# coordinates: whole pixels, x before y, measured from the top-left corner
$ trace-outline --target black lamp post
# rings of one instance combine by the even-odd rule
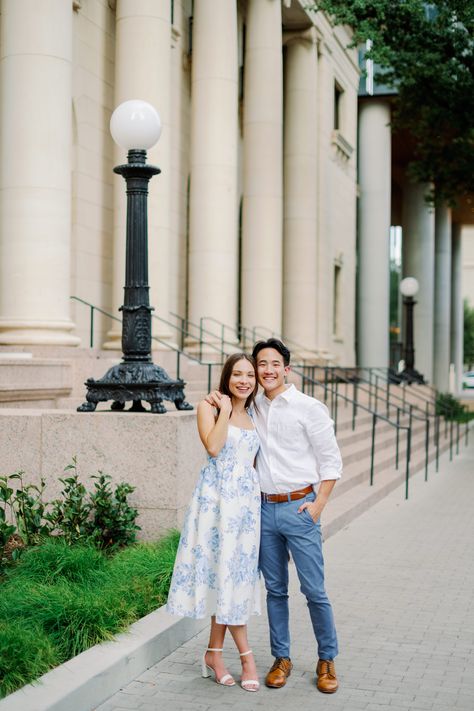
[[[124,177],[127,187],[126,267],[122,324],[122,343],[123,359],[121,363],[110,368],[100,380],[89,378],[85,383],[87,388],[86,401],[77,410],[84,412],[95,411],[98,402],[112,400],[111,410],[123,410],[127,401],[132,401],[131,411],[145,411],[142,400],[150,403],[150,409],[154,414],[167,412],[162,400],[172,400],[178,410],[192,410],[192,406],[185,400],[183,379],[172,380],[163,369],[152,362],[151,349],[151,307],[149,302],[148,263],[147,208],[148,184],[153,176],[160,173],[160,169],[146,163],[146,151],[156,143],[161,133],[161,123],[158,113],[151,105],[141,101],[128,101],[120,105],[111,117],[111,130],[114,140],[128,150],[128,163],[114,168],[114,172]]]
[[[403,355],[405,363],[403,371],[399,374],[399,378],[405,381],[409,384],[414,383],[424,384],[425,380],[422,374],[421,374],[414,368],[415,361],[413,311],[416,303],[414,297],[418,291],[419,286],[417,280],[412,277],[407,277],[400,282],[400,290],[403,296],[403,302],[405,309],[405,336],[403,346]]]

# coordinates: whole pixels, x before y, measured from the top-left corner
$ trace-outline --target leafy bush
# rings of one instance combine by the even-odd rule
[[[48,504],[43,501],[45,482],[42,478],[39,487],[33,484],[23,485],[23,471],[0,477],[0,573],[13,561],[17,560],[25,546],[36,544],[47,537],[61,537],[67,544],[82,543],[91,543],[100,548],[112,550],[135,542],[137,531],[141,529],[136,523],[138,511],[128,503],[128,498],[135,488],[126,483],[119,483],[112,489],[111,477],[101,472],[91,478],[95,480],[93,492],[89,492],[79,479],[76,457],[65,469],[71,475],[58,480],[64,485],[60,497]],[[19,485],[15,492],[13,485],[17,480]]]
[[[130,507],[127,501],[128,496],[135,488],[126,483],[119,483],[113,492],[111,486],[111,477],[99,471],[99,476],[91,477],[97,480],[95,484],[95,491],[90,497],[93,516],[89,523],[91,537],[100,548],[115,548],[128,545],[136,540],[136,532],[141,528],[135,523],[138,513],[137,509]]]
[[[73,457],[73,462],[64,469],[70,471],[74,473],[69,477],[58,479],[65,486],[61,494],[62,498],[52,501],[52,510],[44,516],[50,525],[50,531],[54,531],[63,536],[68,543],[82,542],[88,539],[90,535],[90,529],[89,520],[91,512],[91,506],[85,486],[79,480],[77,469],[77,461]]]
[[[467,411],[464,405],[462,405],[451,393],[438,393],[436,399],[436,414],[442,416],[446,419],[462,423],[467,422],[474,418],[474,413]]]

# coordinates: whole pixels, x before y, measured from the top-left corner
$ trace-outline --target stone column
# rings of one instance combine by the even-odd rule
[[[457,223],[452,223],[452,250],[451,273],[451,350],[450,362],[454,365],[454,392],[459,393],[462,388],[462,375],[464,366],[463,349],[464,327],[463,303],[462,292],[462,270],[461,225]]]
[[[371,99],[361,104],[359,116],[359,183],[360,187],[359,210],[359,263],[358,286],[358,361],[361,366],[389,366],[389,247],[391,200],[391,151],[390,106],[387,101]]]
[[[280,333],[282,313],[282,156],[283,146],[282,21],[280,0],[249,0],[247,7],[246,30],[246,45],[244,71],[244,175],[242,225],[242,324],[247,327],[260,326]]]
[[[415,367],[430,383],[433,378],[433,332],[434,312],[433,308],[434,298],[434,210],[426,202],[425,197],[429,189],[427,185],[416,184],[406,181],[403,191],[402,216],[402,264],[404,277],[411,276],[415,277],[419,283],[419,291],[415,298],[417,302],[414,311],[414,331]]]
[[[283,332],[286,337],[304,345],[309,349],[315,349],[317,344],[317,224],[318,212],[317,199],[318,118],[317,87],[318,56],[315,30],[288,36],[285,69],[284,171],[284,233],[283,266]]]
[[[72,3],[61,0],[44,0],[40,8],[29,0],[4,0],[2,4],[0,78],[0,152],[1,158],[0,193],[0,344],[32,344],[77,345],[80,340],[71,333],[75,326],[70,319],[70,290],[72,94]]]
[[[155,309],[156,315],[169,320],[170,219],[171,168],[170,163],[171,137],[170,94],[171,40],[170,0],[117,0],[116,7],[115,68],[115,107],[128,99],[142,99],[153,105],[159,112],[163,125],[161,137],[157,145],[148,152],[148,162],[157,165],[163,172],[149,184],[148,216],[148,243],[150,303]],[[114,184],[113,304],[115,313],[124,302],[126,218],[126,196],[123,180],[120,176],[115,176]],[[121,349],[121,324],[115,323],[108,335],[108,340],[104,347]],[[167,326],[152,318],[152,334],[166,340],[174,337]],[[116,165],[126,162],[126,151],[115,145],[114,160]],[[154,341],[153,348],[161,345]]]
[[[449,372],[451,349],[451,329],[450,325],[451,311],[451,211],[445,203],[436,204],[435,215],[435,269],[434,292],[434,329],[433,352],[433,384],[442,392],[448,391],[449,385]]]
[[[189,317],[196,323],[202,316],[209,316],[235,327],[237,315],[237,240],[238,218],[237,173],[238,106],[238,69],[237,10],[235,0],[196,0],[194,4],[192,72],[190,221],[189,274]]]

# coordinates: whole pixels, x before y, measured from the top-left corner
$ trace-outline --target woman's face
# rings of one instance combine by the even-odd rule
[[[253,365],[247,360],[243,358],[234,364],[229,381],[229,390],[233,397],[242,400],[246,400],[252,393],[255,387],[256,381],[256,377]]]

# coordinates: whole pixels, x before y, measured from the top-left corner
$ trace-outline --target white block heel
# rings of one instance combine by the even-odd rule
[[[258,680],[248,679],[250,680],[241,680],[241,687],[245,690],[251,692],[256,692],[260,689],[260,684]],[[242,657],[252,654],[252,650],[249,650],[239,655]]]
[[[207,648],[204,653],[202,659],[202,668],[201,670],[203,678],[208,678],[212,676],[210,672],[214,673],[215,682],[221,685],[226,686],[234,686],[235,682],[230,674],[225,674],[218,680],[215,670],[207,664],[206,665],[205,656],[208,651],[213,652],[222,652],[224,649],[211,648]],[[228,683],[230,679],[231,683]]]

